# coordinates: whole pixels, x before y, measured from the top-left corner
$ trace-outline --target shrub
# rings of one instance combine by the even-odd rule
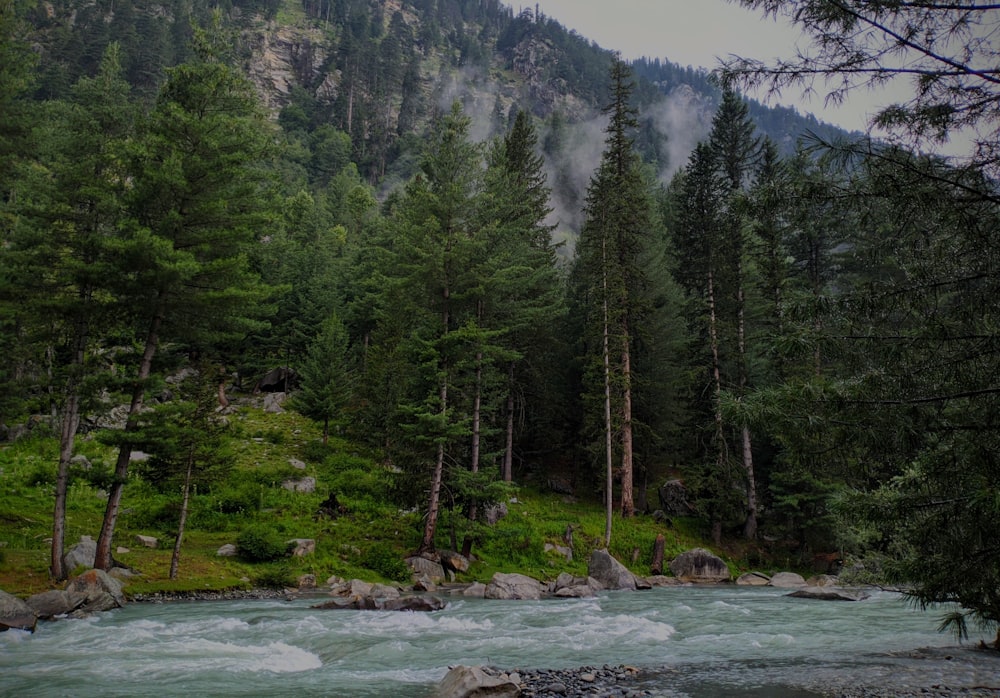
[[[366,568],[376,572],[387,579],[403,582],[409,580],[411,573],[409,568],[401,558],[387,547],[380,545],[369,547],[364,553],[360,562]]]
[[[243,559],[250,562],[267,562],[279,559],[286,556],[291,551],[291,544],[287,543],[277,531],[267,526],[259,524],[244,529],[237,538],[237,553]]]
[[[276,565],[263,570],[253,577],[254,585],[261,588],[267,588],[280,589],[290,586],[294,586],[290,569],[284,565]]]

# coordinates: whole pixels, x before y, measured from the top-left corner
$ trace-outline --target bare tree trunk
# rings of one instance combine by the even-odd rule
[[[506,427],[506,437],[504,454],[502,468],[502,478],[504,482],[512,482],[513,441],[514,425],[514,410],[515,406],[514,397],[514,378],[515,366],[513,361],[509,364],[508,377],[508,391],[506,409],[507,414]]]
[[[183,489],[182,501],[179,516],[178,530],[172,554],[169,575],[170,580],[176,579],[178,571],[180,552],[188,513],[191,484],[193,475],[194,453],[192,449],[188,456],[187,467]]]
[[[747,501],[747,516],[744,526],[744,537],[748,539],[755,539],[757,530],[757,504],[756,487],[750,430],[748,425],[744,424],[741,431],[742,451],[742,459],[746,479]],[[738,322],[739,382],[740,398],[744,397],[748,381],[746,353],[745,306],[744,292],[742,282],[737,291],[738,309]]]
[[[716,430],[717,452],[717,461],[716,466],[720,475],[724,472],[726,456],[726,449],[724,429],[720,403],[721,395],[721,376],[718,334],[715,299],[714,276],[714,271],[710,268],[708,272],[707,283],[707,291],[709,311],[709,331],[712,359],[712,366],[714,401],[714,417]],[[710,516],[713,542],[718,546],[721,542],[722,523],[717,512],[713,506]]]
[[[417,553],[425,553],[434,552],[435,548],[434,540],[439,513],[440,501],[440,494],[443,478],[443,465],[445,452],[444,443],[438,443],[435,465],[432,477],[428,506],[428,512],[421,543]],[[440,389],[441,413],[446,413],[447,397],[447,383],[443,382]]]
[[[53,520],[53,530],[51,548],[50,576],[55,580],[60,581],[66,579],[69,571],[63,567],[63,552],[65,540],[66,513],[67,495],[70,461],[73,455],[75,436],[79,421],[79,398],[76,388],[72,388],[64,406],[60,437],[60,453],[57,471]]]
[[[609,334],[610,330],[609,324],[608,277],[606,257],[606,242],[602,240],[603,278],[603,344],[604,402],[606,476],[606,491],[605,495],[606,511],[605,547],[609,549],[611,540],[613,505],[613,481],[612,464],[613,460],[611,406],[611,384]]]
[[[651,567],[651,573],[654,575],[661,575],[663,571],[663,564],[665,549],[665,539],[663,534],[658,534],[654,542],[653,553]]]
[[[127,440],[120,446],[117,458],[114,479],[111,486],[102,526],[96,545],[95,569],[109,570],[113,563],[111,552],[112,539],[120,507],[124,487],[128,474],[128,467],[131,454],[131,445]],[[136,381],[133,387],[133,392],[125,428],[126,433],[136,430],[137,417],[142,408],[147,380],[151,372],[151,367],[158,345],[159,331],[163,318],[162,310],[158,310],[150,324]]]
[[[622,409],[622,423],[621,512],[623,518],[631,518],[635,512],[633,489],[633,443],[630,346],[628,326],[626,321],[622,341],[623,404]]]

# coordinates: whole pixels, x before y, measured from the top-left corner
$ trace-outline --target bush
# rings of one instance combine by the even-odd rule
[[[409,581],[411,574],[410,569],[402,559],[385,546],[372,546],[365,551],[360,562],[366,568],[376,572],[387,579],[400,582]]]
[[[294,586],[290,569],[284,565],[278,565],[263,570],[253,578],[255,586],[261,588],[280,589],[285,587]]]
[[[276,530],[264,525],[256,525],[244,529],[237,538],[237,553],[244,560],[250,562],[268,562],[285,557],[291,550],[292,544],[286,542]]]

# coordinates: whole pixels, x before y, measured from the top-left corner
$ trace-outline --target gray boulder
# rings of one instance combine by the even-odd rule
[[[63,562],[64,568],[68,573],[80,567],[93,568],[96,555],[96,542],[89,536],[81,536],[80,542],[71,547],[63,556]]]
[[[33,632],[36,626],[37,618],[33,608],[20,599],[4,591],[0,591],[0,632],[12,629]]]
[[[747,586],[765,586],[769,584],[771,578],[764,574],[759,572],[746,572],[736,579],[736,585]]]
[[[485,598],[486,585],[475,581],[461,592],[462,596],[476,598]]]
[[[812,575],[806,582],[806,585],[810,587],[821,587],[838,586],[839,580],[837,576],[826,574]]]
[[[684,584],[684,582],[677,578],[663,575],[655,575],[644,578],[645,580],[652,588],[656,588],[668,586],[680,586]]]
[[[134,538],[135,542],[145,547],[154,549],[158,547],[159,542],[157,538],[152,536],[140,535],[136,534]]]
[[[790,597],[820,600],[841,601],[852,601],[856,602],[869,598],[869,594],[862,591],[850,590],[834,587],[825,586],[827,587],[803,587],[786,595]]]
[[[482,668],[463,666],[459,665],[451,668],[436,688],[434,698],[484,698],[488,696],[494,698],[516,698],[522,695],[518,685],[508,678],[497,677],[486,674]]]
[[[545,543],[543,550],[545,552],[554,552],[564,558],[567,562],[571,562],[573,557],[573,553],[570,547],[558,545],[550,543]]]
[[[439,551],[439,557],[440,563],[444,570],[460,573],[468,571],[470,563],[469,559],[459,553],[452,551]]]
[[[499,572],[494,574],[484,593],[484,598],[500,600],[537,600],[541,598],[542,588],[540,582],[527,576],[515,573],[508,574]]]
[[[440,563],[421,556],[414,556],[404,560],[413,572],[416,578],[425,578],[434,583],[439,583],[443,581],[445,577],[445,573],[443,568]]]
[[[430,596],[398,596],[394,598],[381,598],[370,595],[347,598],[340,598],[314,605],[310,608],[321,610],[369,610],[392,611],[429,612],[440,610],[446,607],[445,602],[438,597]]]
[[[102,570],[91,569],[76,577],[69,582],[66,588],[67,593],[74,594],[81,594],[86,597],[86,601],[74,611],[74,615],[81,615],[89,613],[106,611],[124,606],[126,602],[124,596],[121,583]]]
[[[697,583],[717,583],[730,581],[731,576],[728,567],[723,560],[706,549],[696,548],[680,554],[670,562],[669,567],[673,575],[684,582]]]
[[[216,553],[217,556],[228,557],[234,557],[238,554],[237,547],[233,544],[225,544],[219,548]]]
[[[556,597],[571,598],[586,598],[594,596],[597,592],[602,590],[603,587],[600,582],[592,577],[575,577],[567,573],[561,573],[552,585],[551,590]]]
[[[680,480],[676,479],[672,479],[665,482],[657,491],[661,509],[665,516],[669,517],[686,516],[692,514],[692,507],[688,501],[686,488]]]
[[[286,542],[292,550],[291,555],[294,557],[304,557],[304,556],[315,553],[316,543],[315,539],[292,539]]]
[[[315,492],[316,486],[316,480],[312,477],[305,477],[298,479],[289,479],[282,482],[282,487],[287,490],[296,492],[309,493]]]
[[[613,590],[635,590],[637,587],[635,575],[605,550],[594,550],[588,562],[588,576],[598,581],[604,589]]]
[[[80,593],[71,593],[65,590],[49,590],[29,597],[26,601],[27,605],[31,607],[39,619],[46,620],[70,614],[82,606],[87,600],[87,595]]]
[[[770,582],[770,587],[787,588],[806,587],[806,583],[802,576],[796,573],[786,572],[779,572],[772,576]]]
[[[499,502],[485,506],[484,515],[488,525],[495,525],[500,520],[508,515],[508,509],[505,503]]]

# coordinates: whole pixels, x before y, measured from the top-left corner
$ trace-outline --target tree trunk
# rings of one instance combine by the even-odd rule
[[[630,347],[628,327],[626,321],[622,341],[623,404],[622,409],[622,424],[621,513],[623,518],[631,518],[635,512],[633,489],[633,443]]]
[[[714,273],[711,267],[708,272],[707,283],[707,291],[709,311],[709,331],[712,359],[712,366],[714,401],[714,418],[716,430],[717,452],[717,459],[716,466],[720,478],[725,471],[726,449],[724,429],[720,400],[721,396],[721,376],[717,322],[715,300]],[[713,507],[710,516],[713,542],[718,546],[721,542],[722,523],[715,506]]]
[[[63,412],[60,437],[60,454],[57,469],[51,550],[50,576],[57,581],[66,580],[69,571],[63,567],[63,554],[65,535],[67,494],[70,462],[73,455],[75,437],[79,420],[79,397],[75,386],[66,401]]]
[[[512,482],[513,443],[514,425],[514,410],[515,406],[514,397],[514,379],[515,365],[512,361],[509,366],[508,375],[508,391],[506,409],[506,438],[502,469],[502,478],[504,482]]]
[[[654,542],[651,569],[651,573],[654,575],[661,575],[663,572],[663,562],[665,550],[665,539],[663,534],[658,534]]]
[[[481,415],[482,369],[482,352],[477,352],[476,359],[475,386],[474,392],[472,422],[472,437],[470,471],[474,473],[478,473],[479,468],[481,441],[480,425]],[[474,496],[471,500],[468,516],[469,520],[475,522],[478,514],[477,500]]]
[[[172,554],[169,575],[170,580],[176,579],[179,565],[180,552],[188,513],[191,484],[193,474],[194,454],[193,450],[189,452],[181,505],[179,516],[178,530]]]
[[[114,479],[111,486],[100,533],[96,544],[95,569],[109,570],[113,563],[111,552],[112,539],[119,512],[124,487],[128,474],[128,467],[131,454],[131,445],[127,440],[120,446],[117,458]],[[143,404],[146,382],[151,372],[151,367],[158,345],[159,331],[163,318],[162,310],[158,310],[150,324],[138,373],[133,389],[132,397],[124,432],[129,433],[136,429],[137,418]]]
[[[755,539],[757,530],[757,504],[756,487],[750,429],[745,423],[741,429],[742,453],[742,459],[746,479],[747,501],[747,516],[744,526],[744,538],[749,539]],[[745,304],[744,293],[742,282],[737,292],[738,308],[738,333],[739,369],[739,390],[741,399],[745,396],[748,380],[747,371],[745,317],[744,308]],[[739,272],[742,277],[742,269]]]
[[[422,553],[434,552],[435,548],[434,540],[439,512],[440,491],[443,479],[443,465],[445,452],[444,443],[438,443],[437,454],[431,484],[428,506],[428,513],[420,546],[417,552]],[[447,393],[447,384],[442,384],[441,389],[442,413],[445,412]]]
[[[606,509],[605,547],[610,548],[612,524],[613,502],[613,477],[612,466],[613,460],[611,406],[611,380],[610,369],[609,324],[608,277],[606,257],[606,242],[602,240],[603,276],[602,280],[604,293],[603,304],[603,346],[602,350],[604,381],[604,415],[605,427],[606,487],[605,499]]]

